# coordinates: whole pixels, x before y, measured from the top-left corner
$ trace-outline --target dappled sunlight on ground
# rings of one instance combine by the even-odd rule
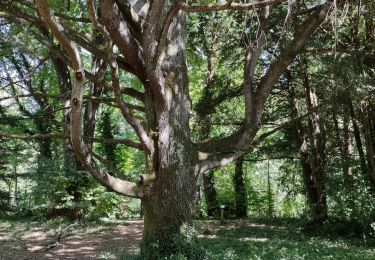
[[[27,228],[24,223],[17,225],[17,229],[12,228],[12,225],[7,224],[0,227],[0,259],[98,259],[99,255],[103,253],[109,255],[114,259],[125,250],[133,250],[138,247],[140,241],[142,236],[143,225],[143,221],[128,221],[122,224],[114,225],[96,226],[78,227],[69,234],[63,234],[58,244],[56,241],[60,230],[35,231],[31,228]]]
[[[263,223],[256,221],[236,220],[223,222],[216,221],[199,221],[198,225],[200,233],[199,237],[204,246],[208,251],[209,259],[290,259],[375,259],[375,247],[373,238],[366,240],[354,237],[330,237],[325,234],[322,236],[316,236],[307,234],[301,231],[299,226],[291,221],[274,221],[266,221],[270,223]]]
[[[335,259],[375,259],[375,239],[365,240],[361,238],[330,237],[311,235],[301,232],[300,228],[290,220],[286,222],[280,221],[232,220],[220,221],[213,220],[209,221],[196,221],[196,228],[201,245],[206,249],[210,260],[215,259]],[[62,235],[59,243],[55,243],[58,236],[69,224],[58,224],[56,228],[51,225],[40,223],[12,222],[0,224],[0,260],[25,259],[116,259],[125,252],[129,254],[138,252],[143,230],[143,220],[133,220],[113,223],[101,224],[92,223],[75,225],[70,232]]]

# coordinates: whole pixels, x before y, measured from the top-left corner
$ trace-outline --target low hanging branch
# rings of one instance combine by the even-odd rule
[[[71,61],[71,65],[75,72],[74,83],[72,93],[71,124],[71,138],[72,146],[79,159],[84,166],[91,174],[94,178],[104,186],[118,193],[132,197],[140,198],[143,196],[142,191],[137,185],[136,183],[122,180],[112,176],[101,169],[95,161],[91,153],[84,144],[81,131],[81,111],[83,95],[83,87],[85,75],[78,49],[74,41],[72,41],[64,34],[64,29],[55,19],[51,14],[48,5],[47,0],[37,0],[36,3],[37,7],[42,18],[46,25],[63,46],[65,49]]]
[[[118,65],[111,47],[112,43],[109,33],[103,25],[99,23],[97,19],[96,12],[93,1],[89,0],[88,3],[88,7],[91,19],[94,26],[98,31],[102,33],[106,41],[106,48],[109,53],[107,59],[109,63],[111,70],[112,82],[112,86],[115,96],[118,105],[123,116],[126,120],[134,129],[139,139],[144,147],[144,150],[150,153],[153,147],[152,141],[148,136],[146,132],[139,119],[135,118],[130,112],[130,106],[123,100],[122,93],[119,82]]]

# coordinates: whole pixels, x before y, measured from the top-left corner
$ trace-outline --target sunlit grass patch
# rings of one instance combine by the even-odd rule
[[[332,237],[328,238],[316,236],[310,236],[299,231],[298,226],[287,223],[273,223],[270,225],[256,222],[249,222],[247,225],[243,223],[234,230],[232,224],[227,228],[223,225],[220,230],[215,232],[215,236],[209,235],[200,236],[200,241],[207,250],[208,254],[208,259],[306,259],[375,259],[375,248],[371,246],[370,242],[360,238],[348,238]]]

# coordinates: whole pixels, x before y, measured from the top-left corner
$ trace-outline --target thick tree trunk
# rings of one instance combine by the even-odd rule
[[[184,15],[179,14],[171,25],[170,32],[174,35],[160,64],[163,80],[159,79],[159,82],[164,82],[163,88],[167,92],[162,100],[154,96],[150,87],[145,89],[145,106],[149,124],[149,130],[152,134],[154,142],[154,151],[147,158],[147,166],[148,174],[144,183],[146,191],[143,198],[144,208],[144,231],[142,245],[142,256],[147,259],[155,259],[161,256],[170,254],[178,250],[174,246],[174,240],[176,236],[186,236],[186,227],[191,227],[195,208],[196,187],[197,183],[194,166],[194,161],[197,157],[193,153],[194,149],[189,137],[189,119],[191,106],[189,97],[185,47],[186,36]]]
[[[241,218],[243,218],[247,216],[247,207],[246,190],[244,181],[243,166],[244,157],[242,156],[236,160],[235,169],[235,174],[233,179],[235,192],[236,210],[235,208],[236,216],[236,217]]]
[[[194,173],[192,160],[193,156],[192,151],[192,145],[186,138],[186,132],[188,132],[188,125],[170,125],[169,121],[159,120],[159,134],[157,138],[156,156],[157,162],[153,164],[154,168],[150,169],[149,178],[154,178],[147,193],[143,198],[144,212],[144,233],[142,245],[142,254],[147,259],[153,259],[175,251],[173,243],[176,235],[184,236],[187,230],[183,229],[192,225],[192,220],[195,209],[196,179]],[[174,120],[180,117],[188,117],[189,110],[185,107],[177,106],[173,101],[170,110],[164,107],[164,113],[169,113],[169,119]],[[188,122],[180,118],[179,122]],[[159,252],[157,248],[163,249]],[[155,243],[159,245],[156,248]]]

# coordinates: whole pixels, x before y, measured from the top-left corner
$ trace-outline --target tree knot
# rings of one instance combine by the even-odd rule
[[[72,101],[72,102],[74,106],[78,106],[79,102],[77,98],[73,98]]]
[[[83,78],[83,72],[81,70],[77,70],[75,73],[75,76],[77,80],[82,80]]]

